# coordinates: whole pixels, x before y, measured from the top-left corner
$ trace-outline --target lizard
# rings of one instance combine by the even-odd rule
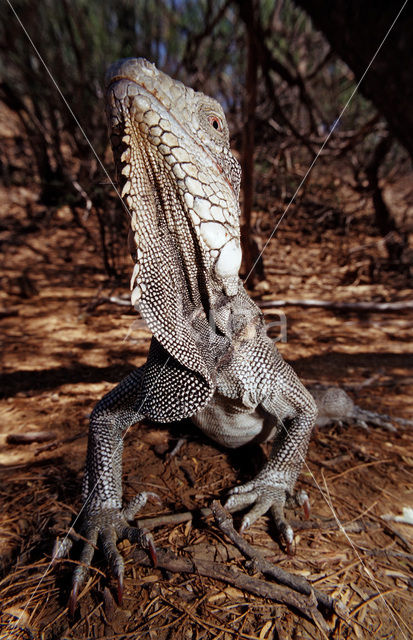
[[[146,364],[136,369],[101,399],[91,414],[82,496],[84,502],[80,532],[84,541],[79,563],[73,574],[69,608],[73,614],[79,589],[86,577],[98,539],[110,568],[118,583],[118,601],[122,603],[124,563],[116,543],[125,538],[147,549],[156,563],[156,552],[151,535],[130,523],[153,493],[141,492],[126,507],[122,507],[122,446],[124,431],[144,419],[166,423],[187,418],[217,443],[232,448],[272,439],[272,453],[254,479],[230,490],[225,506],[232,511],[248,510],[241,521],[242,532],[268,511],[289,551],[293,542],[293,531],[284,514],[284,507],[295,501],[308,513],[308,495],[294,490],[303,463],[317,413],[316,403],[267,334],[262,312],[247,294],[239,275],[241,262],[239,194],[242,169],[230,149],[228,125],[219,102],[173,79],[142,58],[127,58],[112,64],[106,75],[106,106],[112,148],[123,202],[131,217],[129,243],[134,265],[131,280],[131,299],[153,334]],[[55,553],[55,558],[67,553],[72,543],[68,537]]]

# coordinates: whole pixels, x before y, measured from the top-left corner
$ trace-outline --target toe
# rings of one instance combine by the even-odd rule
[[[110,570],[117,580],[118,584],[118,603],[121,604],[123,593],[123,585],[124,561],[117,548],[116,541],[117,543],[117,533],[113,527],[108,527],[99,535],[102,543],[102,548]]]
[[[271,506],[271,501],[265,500],[260,500],[255,503],[253,508],[244,516],[240,529],[241,533],[247,529],[257,520],[269,510]]]
[[[271,506],[271,513],[274,523],[279,534],[286,546],[287,553],[292,556],[293,550],[294,534],[292,528],[288,523],[284,516],[283,505],[279,503],[276,503]]]
[[[236,486],[228,491],[229,495],[236,495],[248,493],[252,492],[256,488],[256,484],[252,481],[242,485]]]
[[[142,549],[147,549],[155,567],[157,564],[157,557],[156,550],[152,535],[146,531],[138,527],[133,527],[127,526],[122,530],[121,539],[128,539],[132,543],[137,543]]]
[[[234,494],[229,497],[226,502],[224,506],[227,509],[232,512],[244,509],[252,504],[256,501],[258,496],[256,492],[252,492],[248,494]]]
[[[85,580],[89,570],[95,549],[98,535],[97,529],[87,531],[87,537],[88,541],[84,544],[80,557],[79,563],[74,570],[72,581],[72,588],[68,604],[70,616],[73,616],[75,611],[79,590]]]
[[[132,521],[135,517],[138,512],[146,505],[148,499],[151,499],[155,502],[160,505],[161,501],[157,493],[151,492],[143,492],[138,494],[131,500],[123,511],[123,515],[127,521]]]

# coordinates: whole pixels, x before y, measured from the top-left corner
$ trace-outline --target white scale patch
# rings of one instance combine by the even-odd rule
[[[211,205],[209,201],[202,198],[196,197],[193,202],[193,209],[198,215],[198,216],[204,220],[212,220],[211,209]]]
[[[202,222],[201,227],[200,233],[203,240],[209,249],[219,249],[225,245],[231,238],[230,233],[226,230],[224,226],[218,222]]]
[[[215,271],[217,276],[222,279],[226,279],[232,276],[237,276],[241,263],[242,256],[240,244],[238,239],[233,239],[221,249],[220,254],[215,266]]]

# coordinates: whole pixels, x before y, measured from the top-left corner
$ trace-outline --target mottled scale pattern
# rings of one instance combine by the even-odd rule
[[[120,576],[124,567],[113,541],[121,537],[133,537],[126,523],[134,509],[122,510],[121,467],[122,435],[127,428],[145,417],[164,422],[190,417],[196,425],[220,444],[233,447],[271,438],[273,443],[271,456],[255,479],[232,490],[226,505],[233,510],[250,508],[243,521],[243,529],[267,511],[271,511],[280,534],[291,544],[292,532],[284,517],[284,504],[294,496],[294,485],[303,463],[317,411],[314,401],[268,337],[262,314],[246,292],[238,274],[241,262],[239,192],[241,174],[239,164],[230,151],[228,128],[222,108],[216,101],[172,79],[144,59],[126,59],[113,64],[106,76],[107,115],[121,194],[130,217],[131,228],[129,242],[134,265],[131,278],[131,300],[154,335],[146,364],[125,379],[99,402],[92,414],[83,492],[86,503],[82,532],[93,544],[99,537],[113,570]],[[71,604],[86,573],[83,566],[76,569]],[[93,555],[92,545],[86,544],[81,558],[87,567]]]

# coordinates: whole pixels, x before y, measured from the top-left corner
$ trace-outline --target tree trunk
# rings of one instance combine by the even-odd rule
[[[255,138],[255,117],[257,93],[258,61],[256,39],[256,22],[259,18],[259,0],[242,0],[238,2],[241,17],[245,25],[247,50],[247,63],[245,89],[244,114],[244,126],[243,130],[241,163],[242,169],[242,188],[243,198],[241,236],[243,251],[243,270],[250,281],[254,282],[257,278],[264,279],[263,266],[258,247],[251,234],[251,226],[254,191],[254,160]]]
[[[408,2],[404,8],[361,84],[360,91],[371,100],[379,111],[387,120],[390,129],[413,158],[413,75],[412,71],[413,47],[413,4]],[[335,51],[348,65],[354,73],[357,80],[361,78],[387,33],[403,4],[403,0],[392,2],[385,0],[336,0],[328,4],[323,0],[295,0],[310,15],[316,27],[322,31]]]

